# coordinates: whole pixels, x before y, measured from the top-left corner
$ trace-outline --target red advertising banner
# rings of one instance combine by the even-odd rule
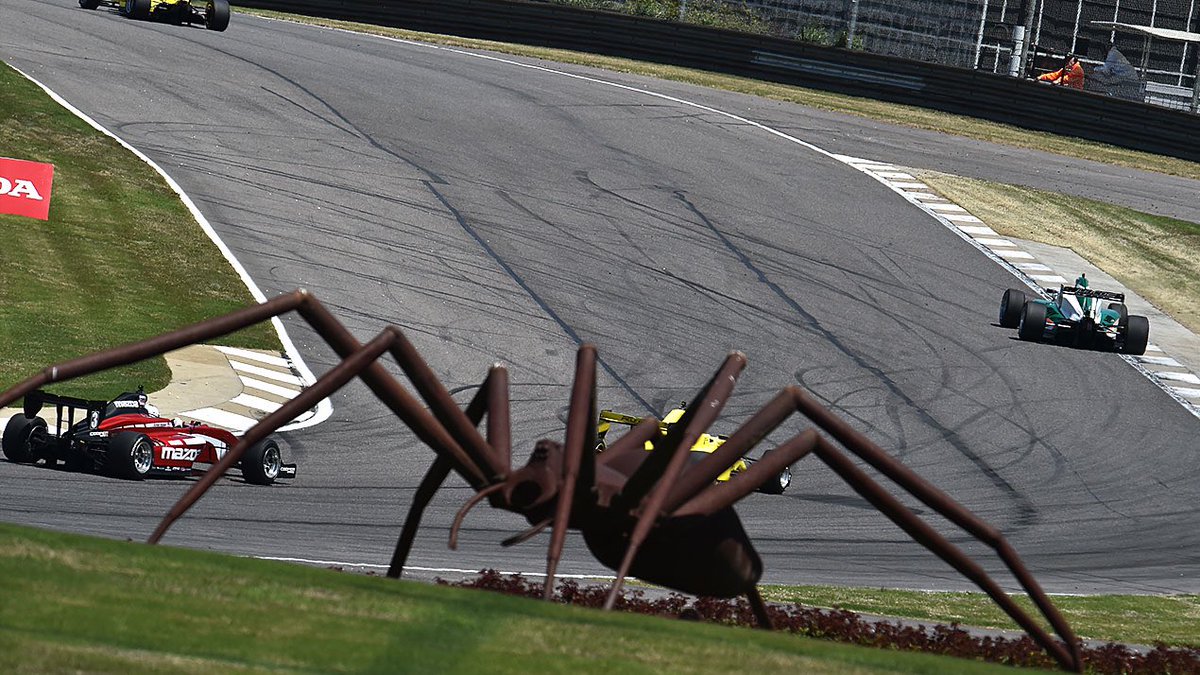
[[[18,215],[47,220],[53,179],[54,165],[0,157],[0,213]]]

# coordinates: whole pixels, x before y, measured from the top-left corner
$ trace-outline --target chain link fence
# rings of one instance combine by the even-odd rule
[[[1064,55],[1077,54],[1085,69],[1085,88],[1101,93],[1196,112],[1197,53],[1200,44],[1143,36],[1092,23],[1113,22],[1193,32],[1200,31],[1200,0],[542,0],[560,4],[634,14],[788,38],[821,45],[846,47],[883,55],[1029,77],[1060,67]],[[1025,58],[1013,52],[1023,32],[1027,46]]]

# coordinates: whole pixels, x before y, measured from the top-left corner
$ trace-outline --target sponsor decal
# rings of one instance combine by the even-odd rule
[[[19,215],[44,220],[48,220],[48,215],[54,168],[52,164],[39,163],[0,157],[0,213]]]
[[[182,461],[193,461],[199,456],[199,449],[188,448],[163,447],[161,455],[163,460]]]
[[[117,400],[112,403],[115,408],[135,408],[142,407],[139,401],[127,400]]]

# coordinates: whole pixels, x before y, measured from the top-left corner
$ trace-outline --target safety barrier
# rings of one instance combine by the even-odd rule
[[[938,110],[1200,162],[1200,116],[1125,100],[988,73],[841,49],[820,47],[783,39],[543,3],[504,0],[238,0],[240,6],[437,33],[574,50],[649,61],[855,95]]]

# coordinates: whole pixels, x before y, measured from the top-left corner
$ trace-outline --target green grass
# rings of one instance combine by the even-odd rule
[[[1200,646],[1200,595],[1156,596],[1128,595],[1098,595],[1094,596],[1054,596],[1052,601],[1081,638],[1148,645],[1160,642],[1174,646]],[[917,592],[897,590],[816,586],[792,587],[771,586],[763,588],[764,597],[771,601],[793,603],[825,608],[839,608],[858,612],[923,620],[944,624],[959,623],[965,625],[1019,631],[1019,627],[984,593]],[[1033,604],[1022,594],[1013,599],[1032,616],[1038,616]]]
[[[0,672],[259,672],[274,671],[462,673],[666,673],[763,672],[874,673],[1011,672],[994,666],[946,657],[871,649],[760,631],[562,606],[479,591],[435,586],[202,552],[54,533],[0,523]]]
[[[109,137],[104,136],[49,98],[42,90],[5,65],[0,65],[0,156],[55,164],[55,171],[49,221],[0,214],[0,389],[6,388],[55,363],[151,336],[254,303],[252,296],[173,191],[159,175]],[[143,383],[150,392],[166,385],[170,374],[162,357],[55,387],[61,393],[103,398]],[[264,324],[220,340],[221,344],[278,350],[282,348],[270,325]]]

